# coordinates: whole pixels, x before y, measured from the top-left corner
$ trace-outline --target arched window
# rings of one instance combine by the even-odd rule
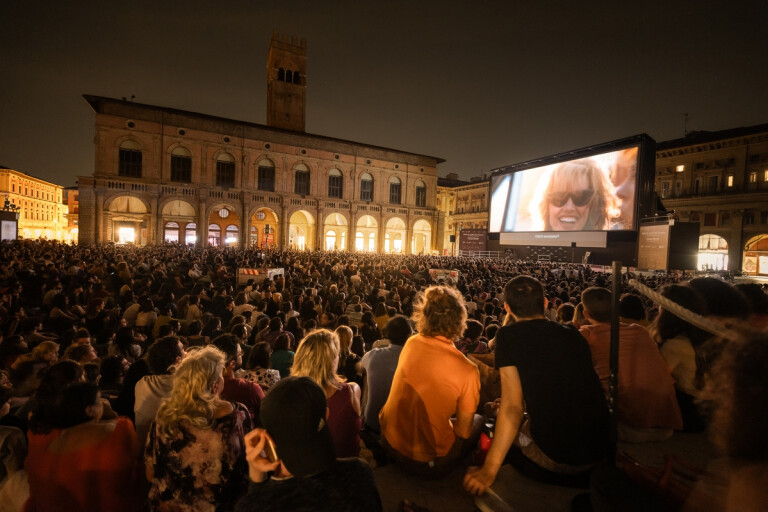
[[[185,243],[189,245],[194,245],[197,239],[196,234],[196,223],[187,223],[185,229]]]
[[[306,165],[302,164],[297,164],[295,167],[294,193],[301,195],[309,195],[310,187],[310,174],[309,170]]]
[[[300,75],[298,71],[295,71],[293,75],[293,83],[296,84],[300,84],[301,80]]]
[[[225,234],[225,244],[229,246],[233,245],[237,245],[239,240],[239,230],[237,226],[231,224],[226,227]]]
[[[329,172],[328,187],[328,196],[331,198],[343,198],[343,176],[341,172],[337,169],[333,169]]]
[[[171,158],[171,181],[176,182],[191,183],[191,168],[192,160],[190,152],[185,147],[177,147],[172,151]]]
[[[280,81],[284,81],[285,79],[285,72],[284,68],[280,67],[278,70],[278,80]]]
[[[361,175],[360,190],[360,201],[373,201],[373,180],[372,176],[368,173],[364,173]]]
[[[258,164],[258,190],[271,192],[275,192],[275,167],[273,162],[268,159],[261,159]]]
[[[416,206],[421,207],[426,207],[426,191],[427,191],[425,183],[421,180],[418,180],[416,184],[416,189],[415,200]]]
[[[136,141],[130,140],[126,140],[121,144],[119,149],[118,172],[119,176],[139,178],[142,176],[142,154],[141,147]]]
[[[235,160],[233,156],[227,153],[223,153],[217,158],[216,167],[216,186],[228,188],[234,187],[235,183]]]
[[[164,237],[165,242],[170,243],[177,243],[179,240],[179,224],[175,222],[168,222],[165,224]]]
[[[336,250],[336,234],[334,230],[329,230],[326,234],[325,240],[326,250],[331,251]]]
[[[292,79],[293,75],[291,70],[286,70],[285,79],[286,82],[288,83],[292,83]]]
[[[401,182],[399,178],[392,176],[389,181],[389,187],[390,191],[389,196],[389,202],[393,204],[401,204],[402,186]]]
[[[220,247],[221,243],[221,228],[216,224],[210,224],[208,230],[208,245],[215,247]]]

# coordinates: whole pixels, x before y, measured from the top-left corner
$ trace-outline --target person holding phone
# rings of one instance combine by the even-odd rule
[[[371,468],[359,458],[337,459],[330,430],[327,423],[328,411],[325,391],[310,378],[290,376],[279,381],[265,397],[261,407],[261,420],[264,428],[253,430],[245,436],[246,458],[251,482],[247,493],[236,505],[235,512],[297,510],[332,511],[337,512],[365,510],[370,511],[382,511],[382,506]]]

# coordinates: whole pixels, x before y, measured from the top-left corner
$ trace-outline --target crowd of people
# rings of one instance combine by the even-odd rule
[[[714,427],[723,455],[733,458],[737,483],[754,503],[765,505],[765,490],[753,484],[766,475],[766,428],[768,295],[758,284],[738,284],[684,274],[622,275],[619,371],[615,405],[610,390],[611,275],[582,265],[502,259],[186,247],[177,245],[145,247],[106,245],[86,247],[42,241],[19,241],[0,244],[0,454],[0,500],[11,510],[240,510],[378,510],[382,506],[371,468],[389,463],[421,478],[440,479],[473,458],[480,464],[466,469],[464,488],[480,495],[492,485],[502,464],[510,464],[527,476],[557,484],[583,482],[610,454],[610,407],[617,420],[619,440],[638,444],[668,439],[675,432],[695,432]],[[632,277],[695,314],[718,320],[735,334],[725,342],[657,304],[627,284]],[[473,456],[481,432],[492,421],[496,437],[482,460]],[[244,281],[237,270],[260,269],[263,274]],[[501,381],[496,389],[486,376],[496,371]],[[595,496],[593,502],[619,500],[621,496]],[[281,275],[263,277],[270,268],[285,269]],[[458,270],[457,278],[447,278],[445,270]]]

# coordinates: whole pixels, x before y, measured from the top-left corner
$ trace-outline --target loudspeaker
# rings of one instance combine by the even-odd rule
[[[456,242],[456,236],[454,235],[450,235],[450,242],[452,243]]]

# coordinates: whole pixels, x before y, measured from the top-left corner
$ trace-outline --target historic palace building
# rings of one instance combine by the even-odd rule
[[[77,240],[77,233],[68,229],[67,218],[67,206],[63,202],[62,186],[51,183],[19,171],[0,165],[0,206],[18,213],[18,237],[25,239],[43,239],[65,241]]]
[[[83,96],[95,112],[95,166],[93,176],[79,176],[79,243],[86,244],[110,242],[142,245],[175,242],[199,245],[415,253],[430,253],[440,246],[435,234],[438,220],[436,205],[438,158],[305,133],[307,41],[273,34],[267,60],[267,125],[263,125],[98,96]]]
[[[657,143],[655,189],[666,209],[675,211],[674,216],[681,221],[698,222],[700,226],[699,269],[743,271],[749,274],[768,275],[768,124],[713,132],[691,132],[685,138]]]
[[[487,229],[488,217],[489,178],[485,177],[477,177],[467,181],[460,180],[455,173],[450,173],[444,178],[439,178],[437,186],[437,202],[440,213],[440,219],[438,230],[442,249],[441,254],[448,255],[458,255],[460,234],[463,229]]]

